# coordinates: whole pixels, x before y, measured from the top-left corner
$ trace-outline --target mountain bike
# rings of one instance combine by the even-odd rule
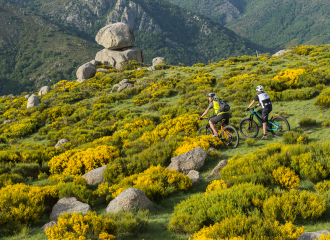
[[[259,127],[253,118],[254,118],[254,115],[262,127],[262,116],[259,112],[255,111],[254,110],[260,106],[257,105],[256,107],[250,108],[252,111],[249,118],[246,118],[242,119],[239,125],[239,130],[243,137],[248,138],[256,138],[259,132]],[[275,116],[268,120],[267,127],[267,131],[272,133],[274,137],[281,138],[285,132],[291,131],[290,130],[290,126],[287,120],[283,117],[279,116]]]
[[[220,123],[220,130],[218,133],[219,136],[218,137],[223,143],[226,147],[231,148],[235,148],[238,146],[239,142],[239,136],[238,132],[235,127],[230,125],[225,125],[227,126],[223,127],[223,124],[225,120],[224,118]],[[198,130],[198,134],[201,135],[213,135],[213,132],[209,124],[209,121],[213,116],[209,118],[204,118],[202,119],[207,119],[208,121],[207,125],[203,126]]]

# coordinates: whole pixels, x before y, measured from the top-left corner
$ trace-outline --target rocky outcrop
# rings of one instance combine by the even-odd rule
[[[187,178],[188,176],[192,181],[193,184],[197,184],[201,181],[202,177],[200,173],[198,171],[192,170],[187,174]]]
[[[89,62],[85,64],[78,68],[78,69],[76,73],[76,77],[77,75],[78,82],[81,82],[91,78],[95,76],[96,72],[96,68],[95,67],[92,63]]]
[[[133,31],[130,27],[130,26],[124,23],[119,22],[109,25],[108,25],[99,30],[98,34],[97,34],[95,39],[97,43],[110,50],[115,50],[122,49],[128,47],[130,47],[135,41],[135,37]]]
[[[99,168],[97,168],[87,173],[82,176],[87,182],[87,184],[94,186],[98,185],[104,182],[103,172],[107,167],[107,165],[104,166]]]
[[[165,58],[163,57],[157,57],[153,59],[152,62],[153,66],[155,66],[161,63],[161,62],[165,62]]]
[[[220,161],[218,165],[214,168],[210,175],[206,177],[206,180],[209,180],[216,177],[220,176],[220,173],[223,168],[227,165],[228,161],[229,160],[223,160],[221,161]]]
[[[171,159],[171,163],[167,168],[171,170],[172,169],[173,169],[184,174],[188,174],[191,170],[199,169],[204,165],[207,155],[204,149],[200,147],[198,147],[188,152],[175,157]]]
[[[133,88],[134,86],[134,84],[130,83],[123,83],[125,84],[121,84],[119,88],[118,87],[117,92],[120,92],[127,88]]]
[[[41,88],[38,94],[40,96],[41,96],[50,92],[50,87],[49,86],[45,86]]]
[[[27,108],[34,107],[40,104],[40,102],[39,97],[34,95],[33,93],[28,99],[27,106]]]
[[[28,98],[32,95],[30,94],[28,94],[24,96],[24,98]]]
[[[298,239],[299,240],[315,240],[319,239],[322,235],[323,233],[325,236],[328,235],[330,232],[327,230],[321,230],[323,231],[313,232],[306,232],[301,235]]]
[[[145,61],[142,50],[140,48],[136,47],[128,47],[130,48],[126,48],[119,50],[112,50],[104,49],[100,51],[96,54],[95,60],[99,61],[106,65],[109,65],[117,69],[119,69],[122,67],[121,63],[124,62],[135,60],[139,63],[144,63]]]
[[[6,120],[2,123],[5,124],[9,124],[14,122],[16,120],[13,119],[11,120]]]
[[[80,212],[85,215],[88,211],[91,211],[91,207],[87,204],[81,202],[76,199],[77,198],[71,197],[73,198],[63,198],[58,201],[54,206],[52,210],[52,212],[50,216],[50,220],[53,221],[57,222],[58,217],[62,214],[65,213],[75,213]]]
[[[282,56],[289,51],[291,50],[281,50],[277,52],[272,56],[274,56],[278,57]]]
[[[42,228],[43,231],[44,229],[44,231],[54,226],[55,225],[57,225],[57,222],[53,221],[50,222],[45,224]]]
[[[98,71],[97,72],[105,73],[109,70],[104,68],[100,68],[96,70]]]
[[[60,148],[64,145],[63,144],[71,142],[70,141],[66,139],[62,139],[60,140],[59,140],[55,146],[55,148]]]
[[[101,62],[94,60],[93,60],[89,62],[95,66],[99,64],[100,62],[101,64]]]
[[[106,213],[115,213],[123,210],[126,211],[131,211],[135,209],[145,209],[151,207],[153,204],[148,198],[143,191],[133,188],[128,188],[122,192],[114,199],[110,202],[106,209]]]

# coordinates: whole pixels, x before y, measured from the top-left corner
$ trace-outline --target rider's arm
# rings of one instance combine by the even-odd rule
[[[253,100],[248,107],[249,109],[255,102],[255,100]]]
[[[211,109],[207,109],[201,116],[201,118],[205,116],[209,111]]]

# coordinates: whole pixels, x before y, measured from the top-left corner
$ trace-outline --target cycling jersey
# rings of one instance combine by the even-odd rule
[[[270,98],[267,93],[266,93],[262,91],[260,92],[258,92],[254,99],[254,101],[258,101],[261,105],[261,106],[263,109],[266,108],[272,108],[272,104],[270,100]]]

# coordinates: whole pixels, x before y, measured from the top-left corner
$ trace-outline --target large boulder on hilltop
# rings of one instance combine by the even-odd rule
[[[112,50],[104,49],[100,51],[96,54],[95,60],[99,61],[106,65],[109,65],[117,69],[121,69],[121,63],[134,60],[140,63],[144,64],[144,58],[143,53],[141,49],[137,47],[130,47],[132,48],[127,48],[120,50]]]
[[[33,93],[28,99],[27,106],[27,108],[34,107],[40,104],[40,102],[39,97],[34,95]]]
[[[50,87],[49,86],[45,86],[41,88],[38,94],[40,96],[46,94],[50,92]]]
[[[155,66],[161,63],[161,62],[165,62],[165,58],[163,57],[157,57],[153,59],[152,62],[153,66]]]
[[[123,210],[126,211],[131,211],[137,209],[137,208],[144,209],[151,207],[153,204],[145,194],[144,192],[138,189],[132,188],[128,188],[122,192],[114,199],[109,203],[106,209],[106,213],[115,213]]]
[[[97,71],[95,67],[92,63],[89,62],[79,67],[76,73],[77,78],[79,82],[81,82],[85,80],[89,79],[95,76],[96,72]]]
[[[200,169],[204,164],[207,157],[207,154],[203,148],[199,147],[196,148],[186,153],[177,156],[171,159],[171,163],[167,168],[171,170],[173,169],[186,175],[187,174],[192,170],[195,170],[196,168]]]
[[[97,43],[103,46],[107,49],[114,50],[120,49],[131,46],[135,41],[135,38],[134,33],[130,26],[124,23],[118,22],[120,23],[116,23],[108,25],[99,30],[97,34],[95,39]]]
[[[311,232],[306,232],[301,235],[298,239],[299,240],[316,240],[314,239],[318,240],[322,235],[323,233],[326,237],[330,232],[327,230],[321,230],[323,231]]]
[[[220,161],[218,165],[214,168],[210,175],[206,177],[206,180],[209,180],[216,177],[220,176],[220,173],[223,168],[228,164],[228,160],[224,160]]]
[[[74,197],[70,197],[72,198],[63,198],[58,201],[54,206],[51,213],[50,218],[51,221],[53,221],[57,222],[59,216],[64,213],[76,213],[80,212],[85,215],[87,212],[92,210],[90,206],[88,204],[77,201],[78,200]]]
[[[107,165],[104,166],[99,168],[94,169],[87,173],[82,176],[87,182],[87,184],[94,186],[98,185],[104,182],[104,179],[103,172],[107,167]]]

